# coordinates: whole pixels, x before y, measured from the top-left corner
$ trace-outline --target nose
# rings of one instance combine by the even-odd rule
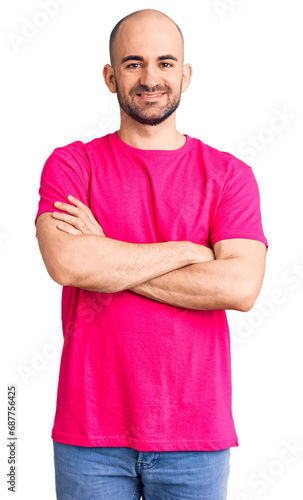
[[[159,79],[156,73],[156,70],[150,66],[146,65],[144,69],[140,74],[140,83],[141,85],[149,88],[150,89],[158,85],[159,81],[158,82]]]

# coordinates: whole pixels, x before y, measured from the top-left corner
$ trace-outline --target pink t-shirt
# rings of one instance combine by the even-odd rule
[[[64,286],[62,293],[62,324],[64,340],[60,368],[56,410],[51,437],[58,442],[80,446],[131,447],[139,451],[216,450],[239,446],[232,415],[230,337],[225,310],[194,310],[161,303],[127,290],[110,294],[90,291],[81,288]],[[133,243],[150,243],[187,240],[210,247],[220,240],[234,238],[247,238],[267,243],[262,227],[258,186],[251,168],[231,154],[219,151],[188,135],[185,145],[177,150],[141,150],[123,143],[116,132],[85,143],[78,141],[55,149],[47,159],[41,175],[40,198],[36,219],[43,212],[60,211],[52,205],[56,201],[69,202],[66,195],[71,194],[89,206],[107,237]]]

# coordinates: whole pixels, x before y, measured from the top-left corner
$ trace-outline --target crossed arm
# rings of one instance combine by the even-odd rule
[[[68,286],[75,286],[89,290],[110,293],[127,290],[157,301],[179,307],[202,310],[221,309],[234,309],[246,312],[252,308],[261,288],[265,270],[266,248],[262,242],[246,239],[231,239],[217,242],[212,249],[187,241],[146,244],[135,244],[107,238],[88,207],[78,200],[70,197],[72,204],[53,204],[57,208],[67,213],[49,212],[40,215],[37,220],[37,236],[42,257],[49,273],[54,280],[60,284]]]

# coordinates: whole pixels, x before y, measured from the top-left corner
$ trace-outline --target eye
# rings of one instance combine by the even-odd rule
[[[163,64],[165,68],[172,67],[172,64],[164,62],[165,63],[161,63],[162,66]]]
[[[127,68],[129,68],[133,69],[136,65],[137,68],[139,65],[138,63],[133,63],[127,66]]]

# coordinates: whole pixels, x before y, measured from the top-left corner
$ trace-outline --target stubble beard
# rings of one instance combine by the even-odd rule
[[[120,106],[127,115],[138,122],[146,125],[155,126],[163,122],[164,121],[175,112],[179,105],[181,100],[181,89],[182,81],[180,87],[180,92],[173,99],[171,91],[168,87],[163,90],[166,92],[164,99],[167,98],[166,105],[159,107],[157,111],[151,114],[151,109],[155,104],[155,102],[151,102],[145,101],[145,107],[138,106],[134,101],[136,94],[135,94],[129,99],[124,95],[120,91],[116,78],[115,79],[117,94],[117,98]],[[154,90],[149,92],[155,92]]]

